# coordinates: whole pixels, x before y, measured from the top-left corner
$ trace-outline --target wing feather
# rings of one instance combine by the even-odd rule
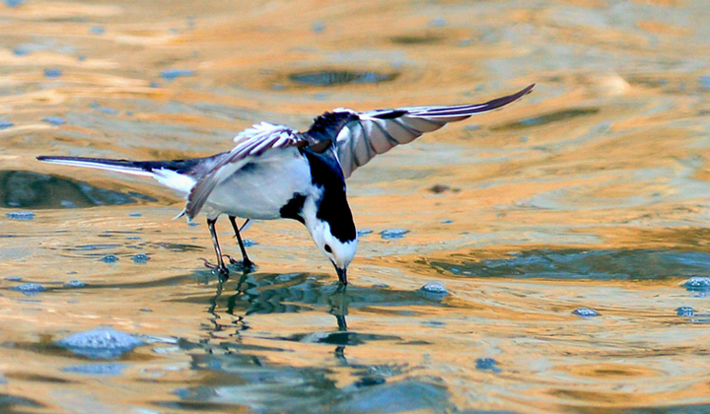
[[[355,169],[364,165],[377,155],[385,153],[397,145],[407,144],[425,133],[440,129],[448,123],[464,120],[475,114],[490,111],[514,102],[530,92],[534,88],[534,84],[514,94],[495,99],[485,103],[469,105],[407,107],[388,110],[378,110],[358,113],[350,110],[340,108],[335,111],[341,113],[350,112],[358,117],[346,123],[337,135],[336,142],[336,150],[345,178],[349,177]]]
[[[225,158],[215,165],[213,169],[196,183],[192,188],[188,196],[187,204],[181,215],[186,215],[191,220],[199,213],[215,187],[242,168],[252,157],[256,157],[269,150],[275,149],[309,145],[307,141],[297,131],[285,126],[262,122],[242,132],[235,137],[236,145]]]

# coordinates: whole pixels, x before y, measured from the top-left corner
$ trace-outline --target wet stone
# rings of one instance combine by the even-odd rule
[[[0,130],[2,130],[10,128],[14,126],[15,125],[11,122],[7,121],[0,121]]]
[[[582,307],[584,308],[579,308],[572,311],[572,313],[578,316],[585,317],[593,317],[600,316],[600,313],[595,310]]]
[[[22,279],[21,277],[17,276],[8,276],[10,277],[6,277],[5,280],[10,281],[21,281]]]
[[[63,125],[65,122],[64,118],[54,116],[50,116],[42,119],[43,122],[46,122],[52,125],[57,126]]]
[[[704,76],[700,76],[699,81],[703,87],[710,89],[710,75],[702,75]]]
[[[4,0],[4,3],[9,7],[17,7],[23,4],[25,0]]]
[[[83,288],[87,286],[86,283],[78,280],[71,280],[63,285],[63,287],[68,288]]]
[[[129,213],[129,216],[132,217],[141,217],[142,215],[141,213],[137,212],[133,212]]]
[[[360,237],[373,233],[373,230],[367,229],[360,229],[362,230],[357,230],[357,236]]]
[[[114,263],[118,261],[119,261],[119,259],[116,255],[110,254],[101,258],[100,260],[106,263]]]
[[[503,371],[498,367],[499,363],[495,359],[491,358],[478,358],[476,361],[476,369],[481,370],[488,370],[498,374]]]
[[[676,308],[677,316],[684,317],[690,317],[694,316],[695,312],[695,311],[692,307],[684,306],[683,306]]]
[[[405,234],[409,232],[409,230],[405,229],[387,229],[389,230],[384,230],[380,232],[381,238],[386,240],[391,239],[401,239],[404,235]]]
[[[35,283],[27,283],[11,288],[15,290],[19,291],[28,296],[32,296],[37,294],[46,290],[46,288],[39,284]]]
[[[58,346],[65,348],[76,354],[84,356],[93,359],[109,359],[116,358],[127,352],[131,351],[136,347],[144,344],[141,340],[132,335],[115,330],[111,328],[99,328],[92,330],[78,333],[71,335],[56,342]]]
[[[35,213],[31,211],[20,211],[16,212],[12,212],[6,213],[6,217],[10,219],[21,220],[33,220],[35,217]]]
[[[89,30],[90,33],[100,35],[105,33],[105,29],[103,26],[97,25],[96,26],[92,26]]]
[[[449,293],[443,284],[439,282],[429,282],[420,288],[420,291],[431,294],[440,295],[448,295]]]
[[[689,291],[698,291],[705,292],[710,291],[710,277],[692,277],[682,285]]]

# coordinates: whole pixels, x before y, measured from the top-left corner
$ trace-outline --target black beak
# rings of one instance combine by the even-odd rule
[[[342,269],[336,266],[335,267],[336,271],[339,279],[342,284],[346,286],[347,285],[347,281],[346,268]]]

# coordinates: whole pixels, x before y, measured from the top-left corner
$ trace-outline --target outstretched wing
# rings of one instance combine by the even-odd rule
[[[531,91],[535,85],[533,84],[512,95],[499,98],[481,104],[450,106],[434,106],[408,107],[386,110],[378,110],[359,113],[345,109],[337,109],[334,113],[347,112],[358,116],[343,127],[337,136],[336,143],[337,153],[345,178],[349,177],[355,169],[364,165],[377,155],[385,153],[397,145],[409,143],[423,134],[439,129],[448,123],[466,119],[475,114],[499,108],[517,100]]]
[[[267,150],[291,147],[300,147],[309,145],[309,141],[302,136],[297,131],[285,126],[262,122],[239,133],[234,139],[236,143],[235,147],[203,177],[193,186],[188,196],[186,207],[178,217],[185,215],[191,220],[199,213],[211,193],[217,185],[229,177],[245,165],[251,157],[259,156]]]

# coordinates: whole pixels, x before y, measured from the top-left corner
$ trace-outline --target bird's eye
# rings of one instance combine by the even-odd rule
[[[331,245],[326,244],[324,248],[326,252],[331,253],[333,252],[331,247],[329,246]]]

